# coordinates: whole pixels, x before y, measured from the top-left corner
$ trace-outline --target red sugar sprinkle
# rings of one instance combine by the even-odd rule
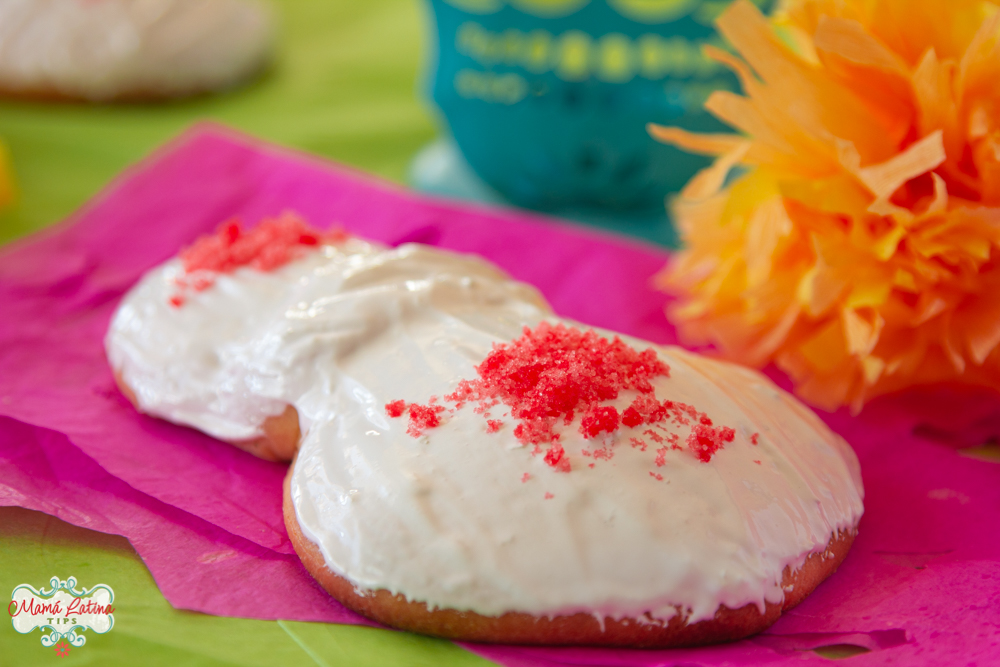
[[[486,417],[490,417],[488,410],[493,407],[499,404],[499,400],[493,399],[495,400],[485,401],[481,402],[473,411],[477,413],[482,414]]]
[[[182,296],[175,294],[169,298],[169,302],[172,307],[178,308],[184,304],[185,300]]]
[[[440,425],[440,421],[438,414],[446,409],[442,406],[423,406],[415,403],[409,405],[409,424],[406,432],[413,437],[417,437],[422,434],[423,430],[436,427]]]
[[[687,425],[691,423],[691,419],[698,420],[703,416],[697,409],[692,406],[682,403],[677,403],[670,401],[664,401],[662,408],[671,414],[673,423],[680,425]]]
[[[662,447],[656,450],[655,466],[659,467],[663,467],[666,462],[666,453],[670,450],[666,447]]]
[[[386,404],[385,409],[388,416],[395,418],[402,416],[406,409],[406,404],[404,400],[397,400]]]
[[[182,251],[180,256],[186,273],[205,270],[221,273],[231,272],[239,267],[248,265],[263,271],[272,270],[296,258],[295,249],[299,246],[316,246],[324,237],[322,233],[309,227],[301,218],[291,213],[285,213],[278,217],[263,220],[250,231],[244,231],[239,221],[235,220],[222,224],[213,235],[202,236],[189,247]],[[344,232],[337,232],[334,240],[343,240]]]
[[[590,408],[582,420],[581,425],[581,430],[585,438],[589,438],[596,437],[600,432],[605,431],[611,433],[618,429],[619,421],[619,416],[617,411],[614,407],[608,406],[602,407],[594,407]]]
[[[755,464],[762,465],[761,461],[759,460],[755,460],[753,461]]]
[[[546,453],[544,459],[545,463],[561,472],[570,472],[570,463],[568,457],[566,457],[565,452],[562,446],[558,444],[553,444]]]
[[[679,436],[675,433],[671,433],[667,435],[667,439],[670,445],[670,448],[674,450],[681,450],[682,448],[679,443],[680,441]]]
[[[533,330],[525,326],[521,337],[509,343],[496,344],[476,370],[479,378],[459,381],[454,392],[443,397],[458,409],[468,402],[476,402],[475,412],[487,418],[487,433],[495,433],[503,422],[490,419],[487,410],[502,402],[510,408],[510,414],[517,422],[512,434],[524,445],[534,445],[531,455],[543,453],[542,444],[549,444],[543,460],[556,470],[569,472],[570,464],[555,428],[558,423],[571,424],[575,414],[582,413],[580,431],[586,439],[617,431],[622,425],[629,428],[650,424],[643,434],[661,447],[656,450],[656,466],[665,466],[666,451],[682,449],[679,435],[666,429],[668,424],[691,427],[685,444],[700,461],[708,462],[718,449],[735,439],[733,428],[713,425],[713,420],[693,406],[684,403],[657,399],[650,381],[657,376],[669,376],[669,367],[658,359],[653,347],[640,352],[615,337],[611,341],[593,332],[542,322]],[[410,435],[416,435],[439,424],[437,414],[446,408],[438,406],[431,408],[410,404]],[[623,389],[638,392],[621,414],[614,406],[601,404],[617,398]],[[583,456],[606,460],[612,458],[613,450],[607,446],[599,450],[581,452]],[[641,438],[629,437],[631,446],[645,452],[649,444]],[[400,405],[391,416],[401,416],[405,404],[398,400],[385,407]]]
[[[713,454],[725,444],[734,440],[735,432],[732,428],[726,427],[715,428],[700,423],[691,428],[691,432],[687,440],[687,445],[702,462],[709,462]]]
[[[640,394],[633,401],[625,413],[630,413],[630,421],[635,423],[625,424],[633,427],[644,423],[651,424],[655,422],[660,421],[666,416],[668,410],[675,405],[670,401],[658,402],[654,396]]]
[[[530,473],[525,472],[521,478],[521,482],[524,483],[528,481],[531,477]]]
[[[546,492],[544,496],[545,499],[550,499],[554,498],[554,495],[552,493]]]
[[[656,473],[652,471],[649,471],[649,475],[659,481],[663,481],[663,477],[662,474]]]
[[[598,459],[609,460],[613,457],[614,453],[612,449],[606,447],[593,451],[593,458]]]
[[[537,445],[547,442],[557,441],[559,437],[553,430],[553,420],[540,420],[536,422],[522,422],[515,427],[514,434],[517,439],[525,444],[533,444]]]
[[[589,468],[593,468],[595,467],[595,463],[590,463],[589,466]]]
[[[642,416],[634,407],[630,406],[622,413],[621,422],[628,427],[635,427],[641,425],[644,421]]]
[[[526,326],[520,338],[508,344],[497,344],[477,369],[479,379],[460,382],[456,392],[444,398],[454,402],[499,400],[511,407],[511,416],[520,421],[514,435],[525,444],[553,441],[553,427],[558,418],[569,424],[577,411],[584,411],[586,425],[581,427],[586,437],[617,429],[619,418],[615,408],[598,406],[600,402],[616,398],[622,389],[633,389],[645,394],[653,391],[650,379],[659,376],[669,376],[669,367],[659,360],[651,347],[639,353],[616,337],[610,341],[591,330],[584,332],[574,328],[542,322],[533,331]]]
[[[759,443],[759,433],[755,433],[751,436],[750,440],[753,445],[758,445]]]
[[[340,229],[324,233],[311,228],[295,214],[287,212],[275,218],[264,219],[251,230],[245,231],[238,220],[228,221],[219,226],[214,234],[202,236],[179,254],[186,274],[197,274],[189,281],[178,279],[178,287],[203,291],[215,283],[215,274],[232,272],[241,266],[249,266],[260,271],[270,271],[300,257],[305,248],[318,246],[321,242],[339,243],[347,239],[348,235]]]
[[[214,277],[203,274],[194,276],[191,281],[187,286],[189,286],[196,291],[203,291],[214,284]]]

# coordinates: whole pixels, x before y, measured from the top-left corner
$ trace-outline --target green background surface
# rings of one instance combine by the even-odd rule
[[[400,182],[414,153],[436,135],[431,114],[415,94],[424,36],[423,6],[418,0],[282,0],[274,2],[280,22],[280,38],[273,67],[255,82],[232,92],[162,105],[101,105],[0,102],[0,139],[9,146],[20,201],[0,215],[0,244],[64,218],[105,185],[113,176],[192,123],[206,118],[218,121],[265,139],[333,159]]]
[[[282,28],[274,66],[256,82],[229,93],[162,105],[100,105],[0,102],[0,138],[9,148],[19,200],[0,215],[0,244],[64,219],[125,168],[195,121],[210,118],[268,140],[337,160],[400,182],[415,152],[435,136],[432,118],[415,93],[423,33],[422,6],[415,0],[283,0],[276,3]],[[90,664],[171,665],[446,665],[454,667],[491,664],[448,642],[377,629],[295,622],[271,622],[214,617],[171,609],[127,539],[82,530],[42,514],[14,508],[0,508],[0,595],[25,582],[40,588],[53,576],[76,576],[83,587],[105,582],[116,591],[116,627],[105,636],[87,632],[88,643],[62,659],[40,645],[38,631],[22,637],[6,622],[0,623],[0,665]]]

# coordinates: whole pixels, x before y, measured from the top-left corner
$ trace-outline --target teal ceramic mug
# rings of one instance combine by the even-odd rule
[[[642,211],[662,209],[665,194],[678,190],[707,160],[652,141],[644,128],[650,121],[709,133],[728,129],[704,111],[702,105],[713,89],[739,89],[733,74],[701,53],[704,43],[722,44],[711,23],[729,2],[702,0],[428,0],[436,33],[436,50],[429,59],[428,91],[467,162],[481,179],[514,203],[536,209],[586,208]],[[757,5],[767,10],[772,0],[757,0]]]

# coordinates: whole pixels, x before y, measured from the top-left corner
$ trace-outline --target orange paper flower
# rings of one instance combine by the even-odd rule
[[[686,149],[719,156],[714,165],[695,176],[672,206],[685,246],[659,278],[662,286],[681,295],[669,312],[686,342],[715,344],[724,355],[756,367],[773,361],[791,376],[801,397],[828,410],[849,403],[856,412],[868,398],[915,384],[954,381],[1000,388],[1000,17],[991,2],[958,0],[794,0],[778,18],[783,39],[749,2],[738,0],[719,18],[718,27],[743,59],[712,49],[711,55],[731,67],[741,79],[745,96],[717,91],[705,107],[746,135],[694,135],[675,128],[650,127],[655,137]],[[738,164],[746,167],[727,184]]]

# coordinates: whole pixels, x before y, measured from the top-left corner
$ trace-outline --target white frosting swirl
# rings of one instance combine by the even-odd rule
[[[558,472],[513,437],[514,422],[501,404],[490,411],[505,424],[494,434],[472,404],[445,415],[442,425],[415,439],[406,433],[406,418],[388,418],[384,404],[397,399],[422,403],[453,391],[460,379],[469,379],[496,342],[509,342],[540,321],[560,322],[532,288],[514,282],[483,261],[412,244],[386,251],[353,239],[340,248],[330,246],[268,274],[242,268],[175,308],[168,304],[180,266],[176,259],[148,274],[120,305],[107,337],[107,354],[145,411],[233,441],[258,435],[262,421],[292,403],[298,410],[305,434],[291,480],[293,504],[304,535],[318,544],[330,568],[365,589],[385,589],[431,605],[494,615],[513,610],[541,615],[584,611],[601,615],[668,619],[681,608],[694,621],[711,617],[719,607],[782,601],[782,569],[799,566],[810,552],[823,550],[836,531],[853,529],[863,512],[860,472],[853,451],[811,412],[756,371],[706,359],[669,346],[655,348],[672,373],[654,380],[657,397],[692,404],[718,424],[734,428],[737,436],[704,464],[686,449],[666,452],[662,467],[654,464],[654,442],[645,452],[628,444],[646,428],[623,428],[598,440],[583,440],[576,421],[559,431],[573,471]],[[622,411],[636,394],[625,391],[614,404]],[[613,458],[595,458],[591,453],[602,446]],[[622,337],[640,351],[650,344]]]
[[[37,93],[54,92],[98,101],[136,95],[176,96],[223,88],[241,80],[261,67],[270,52],[273,29],[270,13],[258,0],[0,0],[0,85],[10,90]]]

